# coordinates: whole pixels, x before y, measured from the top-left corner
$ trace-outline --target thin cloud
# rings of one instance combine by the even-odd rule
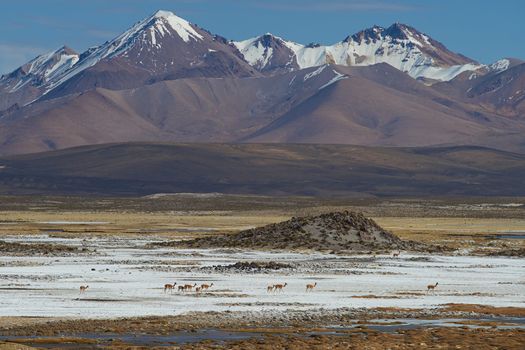
[[[94,38],[108,40],[113,38],[117,36],[119,33],[115,31],[99,29],[88,29],[87,32],[88,35]]]
[[[51,28],[60,29],[71,29],[75,28],[76,23],[69,21],[65,21],[61,19],[49,16],[35,16],[31,15],[27,17],[29,21],[40,26]]]
[[[317,12],[328,12],[351,11],[381,11],[402,12],[419,10],[422,7],[413,5],[389,2],[371,1],[328,1],[320,2],[306,1],[301,1],[278,2],[260,1],[252,1],[252,5],[261,8],[273,10],[288,11]]]

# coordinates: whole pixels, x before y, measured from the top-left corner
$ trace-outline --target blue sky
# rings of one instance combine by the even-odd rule
[[[170,10],[200,26],[231,39],[243,39],[268,32],[302,43],[317,42],[327,44],[342,40],[348,35],[375,24],[387,26],[394,22],[402,22],[413,26],[445,44],[449,48],[484,63],[488,63],[503,57],[515,57],[525,59],[525,24],[523,18],[525,11],[525,0],[486,1],[482,0],[340,0],[133,0],[1,0],[0,5],[0,73],[6,73],[39,54],[59,47],[65,44],[80,52],[114,37],[137,21],[160,9]]]

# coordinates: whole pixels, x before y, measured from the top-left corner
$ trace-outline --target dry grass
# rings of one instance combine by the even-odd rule
[[[525,247],[525,240],[515,239],[494,239],[494,235],[512,232],[525,232],[525,219],[487,218],[455,218],[451,217],[443,218],[428,217],[430,218],[392,217],[379,217],[375,219],[378,224],[394,233],[403,239],[418,241],[425,243],[443,245],[457,249],[465,248],[472,249],[483,247],[489,247],[497,249],[506,249],[510,247],[515,248]]]
[[[26,334],[38,335],[38,339],[19,339],[17,342],[40,347],[50,345],[76,347],[81,348],[85,345],[95,345],[99,348],[118,349],[125,344],[119,340],[119,335],[137,334],[162,335],[173,335],[178,332],[206,329],[216,329],[236,333],[260,333],[262,337],[234,341],[218,342],[210,341],[181,345],[182,349],[325,349],[444,349],[457,348],[480,349],[519,349],[525,340],[525,330],[517,329],[503,329],[497,327],[509,325],[509,322],[482,322],[475,319],[458,321],[459,327],[425,327],[409,330],[399,330],[393,333],[370,329],[371,326],[392,325],[399,324],[397,318],[406,318],[408,312],[414,318],[451,318],[450,313],[463,312],[468,314],[472,312],[483,315],[523,317],[525,313],[523,308],[498,308],[479,305],[459,304],[450,304],[429,313],[422,309],[379,308],[360,314],[344,316],[335,321],[330,317],[314,317],[305,322],[272,321],[268,319],[237,317],[229,318],[212,313],[197,313],[172,317],[157,317],[127,318],[115,320],[91,320],[87,322],[77,319],[61,320],[57,319],[11,320],[2,324],[3,331],[24,338]],[[109,343],[95,338],[82,338],[85,333],[115,333],[114,342]],[[334,323],[356,327],[337,330],[325,326]],[[370,322],[369,318],[389,320],[382,322]],[[490,327],[481,329],[467,327],[468,325]],[[67,333],[68,337],[58,337]],[[15,346],[6,349],[17,349]]]
[[[120,235],[137,236],[154,235],[171,239],[200,237],[220,233],[227,233],[286,220],[293,216],[314,214],[345,209],[362,211],[383,227],[404,239],[436,244],[457,249],[463,248],[481,254],[490,254],[501,251],[525,248],[525,239],[495,239],[493,235],[508,232],[525,232],[525,208],[508,203],[521,203],[524,199],[439,199],[429,200],[405,199],[373,200],[353,199],[327,200],[307,198],[253,197],[219,197],[215,198],[165,197],[155,200],[140,198],[121,198],[37,197],[0,197],[0,240],[3,235],[44,233],[59,237]],[[100,222],[95,224],[50,224],[44,222]]]
[[[245,350],[256,349],[280,350],[335,349],[365,349],[369,350],[390,349],[498,349],[521,350],[525,341],[525,330],[483,329],[475,329],[463,327],[449,327],[416,329],[391,333],[378,332],[363,326],[351,331],[334,334],[315,329],[298,329],[292,334],[293,329],[279,330],[268,330],[259,336],[242,340],[220,342],[205,340],[198,343],[182,344],[178,345],[174,344],[169,348],[178,349],[241,349]],[[80,347],[93,344],[81,338],[69,339],[56,338],[46,342],[45,338],[36,345],[44,345],[48,344]],[[134,346],[115,339],[111,344],[98,344],[96,348],[109,349],[147,349],[152,347],[146,346]],[[10,344],[7,349],[29,349]]]
[[[10,234],[36,234],[47,233],[51,235],[67,237],[82,235],[152,235],[170,237],[170,238],[199,236],[221,232],[235,231],[254,227],[288,219],[290,217],[275,215],[261,215],[231,214],[208,212],[197,215],[181,213],[115,212],[95,212],[89,211],[61,212],[37,212],[29,211],[16,211],[0,212],[1,221],[0,230],[0,236]],[[48,222],[87,222],[91,224],[57,224]]]
[[[121,211],[117,212],[75,211],[28,211],[8,211],[0,212],[0,236],[18,234],[38,234],[45,233],[60,237],[119,235],[137,236],[154,235],[171,239],[200,237],[222,233],[234,232],[245,229],[282,221],[289,219],[290,215],[273,211],[249,212],[201,212],[197,213],[169,212],[131,212]],[[482,252],[481,248],[489,252],[501,250],[525,248],[525,240],[515,239],[494,239],[494,234],[525,231],[525,219],[485,218],[457,218],[388,217],[372,216],[380,225],[403,239],[441,245],[456,249],[466,248],[475,251]],[[99,222],[92,224],[51,224],[45,222]]]
[[[281,336],[267,336],[262,339],[254,338],[246,340],[234,341],[221,344],[206,342],[180,347],[184,349],[286,349],[292,350],[321,349],[365,349],[369,350],[390,349],[477,349],[481,350],[490,349],[521,349],[525,338],[525,331],[515,330],[472,329],[458,328],[435,328],[405,331],[400,334],[396,333],[392,334],[377,332],[365,328],[343,335],[326,335],[322,334],[307,336],[302,334]]]
[[[441,310],[445,311],[473,312],[480,314],[515,317],[525,317],[525,308],[511,307],[496,307],[483,305],[473,304],[456,304],[452,303],[444,305]]]
[[[23,343],[42,344],[72,344],[70,343],[79,344],[96,344],[97,342],[96,340],[77,337],[56,337],[52,338],[20,338],[8,340],[7,342],[25,344]]]

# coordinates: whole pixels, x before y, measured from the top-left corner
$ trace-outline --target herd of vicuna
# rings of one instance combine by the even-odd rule
[[[176,289],[180,292],[187,292],[195,290],[196,293],[199,293],[213,287],[214,283],[208,284],[202,284],[199,286],[197,286],[197,283],[192,284],[188,284],[178,285]],[[173,292],[174,289],[177,284],[175,281],[173,284],[165,284],[164,287],[164,293],[167,293],[167,291]]]
[[[209,288],[213,287],[214,283],[208,284],[202,284],[198,287],[196,283],[192,284],[185,284],[176,286],[179,292],[190,292],[194,290],[197,294],[209,289]],[[281,293],[288,283],[283,284],[273,284],[267,286],[267,293]],[[175,282],[172,284],[164,284],[164,293],[167,293],[168,291],[173,292],[177,283]],[[310,292],[314,290],[317,286],[317,282],[306,285],[306,292]],[[435,284],[431,284],[427,285],[427,292],[436,290],[438,283],[437,281]],[[80,294],[84,294],[89,287],[88,285],[85,286],[81,285],[80,288]],[[400,252],[392,252],[392,257],[395,258],[399,257]]]
[[[167,293],[168,291],[173,292],[176,285],[179,292],[190,292],[194,290],[197,293],[208,290],[209,288],[213,287],[214,283],[208,284],[202,284],[199,286],[197,286],[197,283],[192,284],[188,284],[178,285],[175,281],[172,285],[168,283],[164,285],[164,293]],[[287,285],[287,283],[282,284],[275,284],[267,286],[267,292],[282,292]],[[312,291],[317,285],[317,281],[313,284],[306,284],[306,292]],[[80,288],[80,294],[83,294],[90,287],[87,285],[85,286],[81,285]]]
[[[207,290],[212,287],[213,287],[214,283],[208,284],[202,284],[198,287],[196,283],[192,284],[188,284],[178,285],[177,288],[179,292],[190,292],[194,290],[197,294]],[[286,283],[282,284],[272,284],[267,286],[267,293],[280,293],[289,284]],[[164,293],[167,293],[169,291],[172,293],[178,283],[174,282],[173,284],[164,284]],[[314,290],[317,286],[317,282],[311,284],[306,284],[306,292],[310,292]],[[434,284],[427,285],[427,292],[432,290],[433,292],[438,285],[438,281]],[[80,288],[80,294],[84,294],[89,287],[88,285],[85,286],[81,285]]]

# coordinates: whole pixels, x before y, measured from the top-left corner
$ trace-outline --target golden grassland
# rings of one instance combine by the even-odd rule
[[[154,235],[169,239],[186,238],[232,232],[289,219],[292,215],[273,210],[249,211],[208,211],[191,212],[104,211],[83,210],[69,211],[18,211],[0,211],[0,236],[22,234],[40,234],[44,233],[56,236],[71,237],[82,235],[94,236],[101,235],[120,235],[139,236]],[[477,249],[483,247],[492,249],[519,248],[525,247],[525,239],[501,239],[495,236],[502,234],[525,233],[525,219],[512,218],[446,217],[390,217],[372,216],[381,226],[404,239],[442,245],[455,249],[466,248]]]
[[[49,233],[75,236],[79,234],[94,235],[154,235],[170,237],[199,235],[205,233],[236,231],[288,219],[288,216],[242,213],[204,212],[200,213],[146,212],[107,212],[73,211],[52,212],[44,211],[9,211],[0,213],[0,235],[13,234],[30,234]]]
[[[525,247],[525,239],[507,239],[497,238],[498,235],[506,235],[515,233],[525,235],[525,219],[489,218],[461,218],[439,217],[422,218],[398,217],[382,217],[378,218],[374,218],[381,226],[394,233],[403,239],[443,245],[456,249],[467,248],[507,248],[511,247],[516,248]]]

